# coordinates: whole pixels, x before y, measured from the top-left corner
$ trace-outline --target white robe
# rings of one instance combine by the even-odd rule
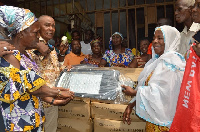
[[[152,123],[157,125],[170,127],[173,120],[175,114],[178,97],[186,63],[184,57],[180,54],[176,52],[177,47],[180,43],[180,34],[174,27],[166,26],[160,26],[161,30],[163,33],[165,46],[165,50],[163,54],[159,58],[159,56],[155,54],[154,50],[152,50],[152,58],[145,66],[138,79],[137,94],[135,98],[130,102],[133,102],[136,98],[136,114],[145,120]],[[153,71],[153,73],[148,83],[148,86],[145,86],[145,82],[148,77]]]

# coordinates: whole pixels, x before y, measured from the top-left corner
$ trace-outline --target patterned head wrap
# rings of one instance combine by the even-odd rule
[[[116,32],[111,36],[117,35],[115,34],[119,35],[122,39],[123,40],[124,39],[122,34],[118,32]]]
[[[1,26],[7,29],[9,33],[9,37],[10,37],[15,34],[20,32],[29,27],[35,22],[37,21],[37,19],[33,13],[30,10],[16,7],[10,6],[0,6],[0,26]]]
[[[110,37],[109,45],[109,49],[112,50],[112,37]],[[118,32],[116,32],[111,36],[117,35],[115,34],[119,35],[122,39],[123,40],[124,39],[122,34]]]
[[[90,42],[91,46],[95,43],[99,43],[100,44],[101,43],[99,39],[94,39],[96,40],[93,40]]]

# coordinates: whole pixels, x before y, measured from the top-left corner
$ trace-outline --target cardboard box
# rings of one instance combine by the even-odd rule
[[[77,104],[82,103],[84,104],[85,103],[89,104],[90,102],[90,98],[86,98],[76,97],[71,101],[69,102],[72,103],[79,103]]]
[[[97,118],[106,119],[117,120],[122,121],[123,119],[123,114],[127,106],[128,105],[116,104],[108,104],[95,102],[91,102],[91,114],[92,118]],[[141,119],[136,115],[134,109],[131,114],[131,120],[135,122],[142,122],[145,121]]]
[[[93,123],[91,119],[85,120],[76,119],[62,118],[58,118],[58,128],[60,128],[60,132],[92,132],[93,130]]]
[[[59,106],[58,109],[58,117],[61,118],[69,118],[80,119],[84,119],[88,120],[89,119],[91,115],[90,114],[90,99],[86,98],[78,99],[77,98],[75,99],[68,104],[64,106]]]
[[[143,68],[126,68],[114,67],[110,67],[110,69],[112,69],[120,71],[120,73],[124,74],[123,75],[132,79],[132,81],[137,81],[140,74],[143,70]]]
[[[61,129],[57,129],[56,132],[61,132]]]
[[[104,119],[100,119],[96,118],[98,119],[94,119],[94,132],[120,132],[118,131],[123,132],[145,132],[145,128],[146,122],[131,122],[131,124],[130,125],[126,124],[123,123],[123,121],[119,121]]]

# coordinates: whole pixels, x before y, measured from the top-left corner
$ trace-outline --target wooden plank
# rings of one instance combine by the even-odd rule
[[[176,27],[176,22],[175,15],[173,15],[174,17],[174,27]],[[174,2],[173,6],[174,10],[174,14],[175,12],[175,0],[173,0]]]
[[[138,49],[138,44],[137,46],[138,42],[138,36],[137,31],[138,27],[137,20],[137,9],[135,9],[135,39],[136,49]],[[137,52],[136,51],[136,53],[137,53]]]
[[[60,4],[60,0],[58,1],[59,5],[58,8],[59,6],[59,17],[61,14],[61,9]]]
[[[96,12],[95,15],[95,27],[103,27],[103,23],[104,15],[102,12]]]
[[[40,6],[39,11],[40,17],[42,13],[41,12],[41,0],[39,0],[39,6]]]
[[[94,10],[96,10],[96,0],[94,0]]]
[[[52,18],[54,15],[54,0],[51,0],[52,4]]]
[[[158,22],[157,21],[157,17],[156,13],[157,15],[156,8],[155,6],[147,6],[145,10],[145,14],[147,17],[147,23],[150,24]]]
[[[147,7],[145,7],[144,10],[145,24],[145,37],[149,36],[148,35],[148,20],[147,11]]]
[[[105,51],[105,46],[104,42],[105,38],[105,27],[104,18],[103,21],[103,43],[102,41],[103,45],[103,51]]]
[[[47,0],[45,0],[45,14],[47,14]]]
[[[164,5],[164,16],[166,19],[166,5]],[[163,1],[166,2],[166,0]]]
[[[120,10],[118,10],[118,30],[120,33]]]
[[[85,0],[86,11],[88,11],[88,7],[87,0]]]
[[[175,3],[171,2],[164,2],[166,3],[162,2],[164,3],[150,4],[135,5],[127,6],[126,8],[126,6],[118,8],[113,8],[105,9],[93,10],[89,11],[85,11],[85,13],[89,13],[100,12],[108,13],[106,12],[110,13],[108,12],[113,11],[124,10],[128,9],[143,8],[147,6],[156,6],[171,5]],[[74,14],[78,13],[82,13],[80,12],[77,12]],[[71,13],[67,14],[69,15],[73,14]]]
[[[127,37],[128,49],[129,47],[129,22],[128,13],[128,9],[126,9],[126,21],[127,33]]]
[[[67,0],[65,0],[65,15],[67,15],[67,7],[68,9],[67,4]]]
[[[71,7],[71,11],[73,14],[74,10],[74,0],[72,0],[71,4],[72,2]]]
[[[110,36],[112,36],[112,11],[110,11],[110,34],[111,32]]]

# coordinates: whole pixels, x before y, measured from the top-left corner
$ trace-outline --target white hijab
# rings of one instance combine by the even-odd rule
[[[159,57],[152,48],[152,59],[148,61],[140,75],[138,79],[137,93],[136,98],[136,114],[147,121],[157,125],[170,127],[174,116],[179,93],[185,66],[185,61],[184,57],[180,54],[176,52],[179,44],[180,44],[180,35],[179,31],[175,28],[170,26],[162,26],[155,29],[157,30],[161,30],[163,34],[164,38],[165,48],[164,53]],[[145,86],[145,82],[147,78],[153,71],[153,73],[148,83],[148,86]]]

